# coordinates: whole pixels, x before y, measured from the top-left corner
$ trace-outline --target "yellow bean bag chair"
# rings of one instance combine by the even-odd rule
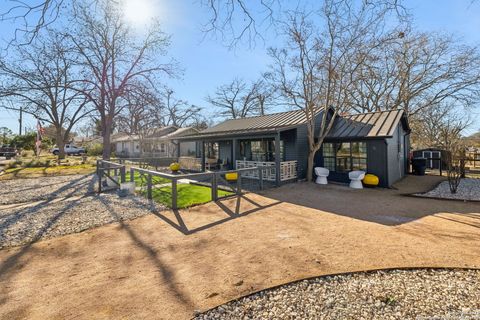
[[[176,162],[172,163],[171,163],[169,167],[172,172],[176,172],[180,170],[180,164]]]
[[[226,173],[225,175],[225,179],[228,181],[236,181],[238,178],[238,173],[234,172],[230,173]]]
[[[362,179],[363,184],[367,187],[375,187],[379,185],[379,179],[376,175],[370,174],[366,174],[363,180]]]

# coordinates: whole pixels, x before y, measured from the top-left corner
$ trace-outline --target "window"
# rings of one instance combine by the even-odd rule
[[[165,152],[165,143],[161,143],[160,146],[160,152],[163,153]]]
[[[240,141],[240,158],[249,161],[275,161],[275,139],[262,139],[260,140],[244,140]],[[280,160],[283,161],[284,157],[284,143],[281,139],[280,144]]]
[[[333,143],[324,143],[323,146],[324,167],[332,171],[335,171],[335,153],[334,148],[335,148]]]
[[[366,143],[364,142],[353,142],[351,143],[352,165],[352,170],[361,170],[366,171],[367,169],[367,150]]]
[[[348,172],[354,170],[361,170],[366,171],[367,167],[367,151],[366,142],[344,142],[340,143],[323,143],[323,151],[324,167],[332,171],[341,172]]]
[[[218,159],[219,150],[218,143],[214,142],[209,142],[205,143],[205,157],[209,159]]]
[[[336,171],[341,172],[351,171],[352,170],[351,161],[351,145],[348,141],[343,143],[337,143],[336,146],[337,146],[336,153]]]

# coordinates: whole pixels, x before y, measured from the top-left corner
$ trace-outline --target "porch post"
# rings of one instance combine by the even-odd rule
[[[277,132],[276,136],[275,137],[275,165],[276,171],[275,169],[276,175],[276,185],[279,186],[280,186],[280,161],[281,163],[280,154],[280,132]]]
[[[236,159],[237,143],[237,139],[232,139],[232,169],[236,169]]]
[[[201,164],[202,172],[205,172],[206,167],[205,160],[205,141],[202,140],[201,143]]]

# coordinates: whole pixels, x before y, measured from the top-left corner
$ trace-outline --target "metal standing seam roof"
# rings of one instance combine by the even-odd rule
[[[369,138],[392,137],[404,113],[404,110],[391,110],[386,111],[349,115],[336,118],[337,122],[328,136],[328,138],[333,139],[356,138]]]
[[[223,136],[239,135],[253,133],[257,134],[262,133],[272,133],[279,130],[294,127],[306,123],[307,119],[304,110],[296,110],[292,111],[282,112],[267,115],[236,119],[227,120],[219,124],[201,131],[197,134],[190,136],[184,136],[190,138],[196,137],[201,138]],[[315,113],[317,115],[322,111],[320,110]]]
[[[295,110],[267,115],[237,119],[227,120],[219,124],[192,135],[186,135],[180,138],[186,140],[208,138],[224,138],[252,134],[270,134],[278,131],[296,127],[307,122],[306,116],[303,110]],[[357,114],[337,117],[336,122],[327,138],[363,138],[388,137],[392,136],[397,126],[403,115],[403,110],[391,110],[387,111]],[[321,114],[320,108],[316,115]]]

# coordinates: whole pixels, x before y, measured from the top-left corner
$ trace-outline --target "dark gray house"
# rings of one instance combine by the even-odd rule
[[[261,166],[272,166],[265,178],[279,184],[294,180],[306,178],[308,149],[306,117],[303,109],[266,115],[225,121],[217,125],[190,136],[182,137],[181,141],[197,141],[200,149],[197,155],[198,164],[202,170],[222,170]],[[410,131],[407,120],[401,110],[337,117],[333,128],[320,151],[316,154],[315,165],[330,168],[329,180],[348,182],[348,171],[361,169],[379,176],[381,186],[388,187],[406,174],[408,166],[409,135]],[[318,129],[321,121],[321,113],[317,113],[315,121]]]

